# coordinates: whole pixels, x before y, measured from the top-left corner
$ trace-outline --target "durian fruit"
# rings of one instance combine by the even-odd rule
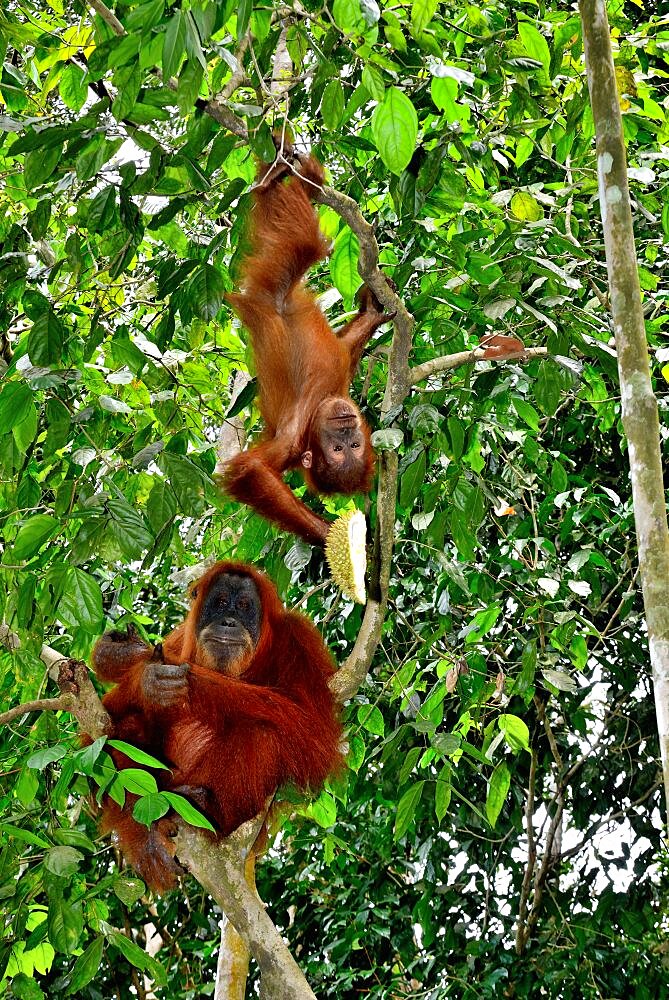
[[[366,523],[364,515],[358,509],[346,513],[337,519],[329,530],[325,544],[325,552],[334,582],[340,587],[345,596],[361,604],[366,604],[365,578],[366,566]]]

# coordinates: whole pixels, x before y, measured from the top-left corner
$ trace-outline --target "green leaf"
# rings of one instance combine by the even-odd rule
[[[398,840],[405,834],[414,818],[416,810],[421,798],[425,781],[421,780],[412,785],[402,796],[398,804],[396,818],[394,828],[394,839]]]
[[[372,118],[372,131],[375,143],[384,163],[391,172],[399,175],[408,164],[415,150],[418,128],[418,118],[412,102],[402,91],[395,87],[391,87],[386,90],[383,101],[375,108]]]
[[[249,24],[250,18],[253,8],[253,0],[239,0],[237,8],[237,40],[241,41],[246,33]]]
[[[368,63],[364,68],[362,74],[362,82],[372,99],[378,102],[383,101],[385,90],[385,85],[382,73],[375,67]]]
[[[164,10],[164,0],[150,0],[134,8],[124,19],[124,26],[129,33],[138,31],[144,34],[149,33],[150,29],[159,24],[162,18]]]
[[[345,34],[359,34],[364,32],[366,25],[359,0],[334,0],[333,9],[333,18],[338,28]]]
[[[513,406],[517,413],[526,424],[534,431],[539,431],[539,426],[540,416],[533,406],[525,400],[519,397],[513,396],[512,401]]]
[[[158,789],[155,777],[148,772],[137,768],[128,768],[120,771],[118,776],[121,784],[124,788],[132,794],[141,796],[157,794]]]
[[[31,411],[34,410],[33,393],[29,387],[23,382],[8,382],[0,390],[0,436],[8,433],[13,427],[27,419]]]
[[[10,839],[13,838],[26,843],[45,849],[50,849],[52,845],[45,839],[32,832],[8,823],[0,823],[0,831],[5,832]],[[31,800],[35,795],[31,795]]]
[[[52,203],[50,198],[43,198],[27,216],[27,227],[34,240],[40,240],[46,235],[51,217],[51,211]]]
[[[539,61],[548,75],[550,66],[550,51],[547,41],[534,25],[526,21],[521,21],[518,26],[519,34],[525,49],[529,56]]]
[[[438,776],[435,789],[435,810],[439,823],[447,813],[450,804],[452,793],[451,779],[452,771],[450,764],[445,764]]]
[[[157,986],[166,986],[167,978],[164,968],[161,963],[156,960],[129,938],[118,930],[110,929],[108,933],[108,938],[111,944],[135,967],[147,972],[151,978],[155,980]]]
[[[411,507],[425,482],[426,466],[426,454],[423,448],[416,459],[406,468],[401,477],[400,494],[400,504],[403,508],[407,509]]]
[[[150,827],[154,821],[165,815],[169,810],[170,804],[163,794],[159,793],[146,795],[142,797],[135,803],[132,814],[134,819],[145,826]]]
[[[87,72],[85,68],[78,66],[73,63],[69,63],[64,66],[59,83],[59,91],[61,98],[68,108],[76,112],[80,111],[86,101],[88,93]]]
[[[53,173],[60,161],[63,149],[62,142],[54,145],[39,148],[26,154],[24,161],[24,182],[27,190],[32,191],[50,177]]]
[[[544,212],[541,206],[533,196],[527,192],[517,192],[511,199],[510,207],[513,214],[516,218],[522,221],[537,221],[543,218]]]
[[[77,949],[83,928],[83,916],[80,902],[73,904],[66,902],[61,895],[51,895],[47,919],[49,939],[55,949],[65,954],[72,954]]]
[[[185,18],[181,11],[177,11],[170,20],[165,33],[162,61],[163,78],[167,81],[176,74],[185,54],[186,32],[186,25]]]
[[[501,761],[495,768],[491,776],[488,788],[486,802],[486,814],[491,827],[495,827],[498,818],[503,805],[506,799],[510,786],[511,778],[509,769],[505,761]]]
[[[67,748],[59,744],[45,748],[30,755],[26,762],[26,766],[40,771],[45,769],[48,765],[62,758],[67,752]]]
[[[375,706],[365,704],[358,706],[357,713],[358,722],[370,733],[383,737],[385,730],[385,726],[383,716],[379,708]]]
[[[64,590],[57,608],[58,617],[66,624],[88,628],[94,628],[100,625],[104,616],[101,589],[96,579],[84,570],[70,566],[67,573]]]
[[[500,731],[504,732],[505,739],[510,748],[515,751],[524,750],[529,750],[529,730],[525,722],[517,716],[510,714],[503,714],[498,717],[498,724]]]
[[[101,964],[104,947],[104,938],[100,936],[95,938],[82,954],[78,957],[74,965],[67,990],[67,994],[76,994],[85,986],[93,980]]]
[[[344,92],[341,84],[338,79],[333,79],[327,85],[323,93],[321,108],[321,113],[326,127],[333,130],[337,128],[341,122],[344,113],[345,101]]]
[[[65,332],[61,322],[51,308],[34,322],[28,336],[28,352],[33,365],[46,367],[57,364],[62,361],[63,345]]]
[[[55,875],[64,876],[68,876],[74,874],[78,869],[80,861],[85,857],[81,852],[70,846],[58,846],[50,849],[45,857],[44,864],[48,871]]]
[[[163,792],[163,794],[173,808],[189,825],[213,831],[214,828],[208,819],[186,798],[178,794],[171,792]]]
[[[122,752],[131,759],[147,767],[151,767],[168,770],[167,766],[156,758],[141,750],[121,740],[111,739],[107,741],[108,745]]]
[[[22,805],[27,807],[32,803],[39,788],[39,779],[33,770],[23,767],[19,775],[15,785],[15,793]]]
[[[89,232],[103,233],[107,230],[115,215],[116,197],[116,188],[112,185],[106,185],[89,201],[86,222]]]
[[[213,265],[205,263],[195,270],[188,282],[186,294],[195,314],[206,320],[214,319],[223,304],[225,293],[225,286],[219,272]]]
[[[32,558],[46,541],[53,536],[60,526],[59,521],[50,515],[44,514],[38,514],[23,523],[12,546],[11,555],[12,560],[19,562]]]
[[[45,994],[36,981],[23,972],[19,972],[18,974],[12,977],[10,990],[11,996],[15,1000],[45,1000]]]
[[[117,92],[112,104],[112,113],[118,122],[125,119],[133,109],[137,100],[142,82],[143,74],[139,62],[135,62],[120,68],[114,73],[113,82]]]
[[[330,275],[335,286],[347,302],[351,302],[356,291],[361,283],[357,268],[359,256],[359,242],[354,233],[346,227],[336,238],[330,260]]]
[[[438,6],[438,0],[413,0],[411,11],[411,17],[412,33],[416,36],[422,34],[436,13]]]
[[[337,807],[335,799],[327,791],[322,791],[316,800],[309,804],[306,810],[307,814],[321,827],[327,829],[335,824],[337,816]]]
[[[128,906],[139,900],[146,890],[145,884],[138,877],[120,876],[112,883],[112,888],[116,896],[124,903]]]

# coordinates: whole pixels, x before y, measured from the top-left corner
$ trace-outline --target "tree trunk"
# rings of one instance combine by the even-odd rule
[[[666,805],[669,812],[669,565],[669,542],[661,461],[658,412],[651,384],[632,223],[627,174],[625,146],[605,0],[580,0],[587,76],[595,127],[600,207],[603,225],[611,307],[618,361],[623,423],[628,445],[639,563],[648,633],[658,728],[663,768]]]

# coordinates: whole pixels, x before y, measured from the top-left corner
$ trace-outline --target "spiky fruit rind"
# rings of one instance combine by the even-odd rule
[[[346,513],[334,522],[328,533],[325,545],[325,552],[334,582],[339,586],[344,594],[359,604],[366,604],[365,578],[366,566],[366,523],[364,515],[358,509]]]

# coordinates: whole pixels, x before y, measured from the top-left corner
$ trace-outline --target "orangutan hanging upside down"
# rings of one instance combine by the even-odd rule
[[[229,494],[286,530],[312,543],[323,544],[331,525],[296,498],[281,476],[286,470],[300,468],[311,491],[320,494],[370,492],[375,467],[369,430],[348,390],[363,350],[375,329],[392,317],[385,315],[370,290],[363,287],[358,315],[335,334],[311,294],[301,284],[306,270],[329,253],[310,200],[324,181],[323,167],[313,156],[296,158],[296,175],[285,161],[260,165],[249,229],[250,252],[242,266],[242,292],[227,298],[251,334],[259,388],[259,405],[265,424],[265,440],[229,461],[224,472],[224,484]]]

